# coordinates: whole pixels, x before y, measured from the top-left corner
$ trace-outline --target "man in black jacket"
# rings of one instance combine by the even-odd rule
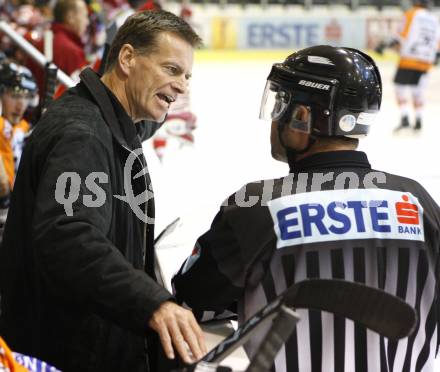
[[[372,169],[365,153],[356,150],[359,138],[366,135],[380,107],[382,91],[380,74],[372,59],[363,53],[354,49],[317,46],[298,51],[272,68],[263,97],[261,116],[272,120],[271,142],[273,157],[289,164],[290,172],[286,177],[247,184],[226,201],[215,218],[209,231],[199,238],[192,253],[172,281],[178,300],[188,305],[202,317],[237,306],[240,323],[248,318],[294,283],[309,278],[333,278],[359,282],[383,289],[402,298],[416,309],[419,319],[417,330],[407,339],[394,343],[359,326],[324,312],[299,310],[301,318],[296,330],[277,356],[274,367],[277,372],[362,371],[434,371],[434,360],[439,340],[439,263],[440,210],[428,193],[415,181]],[[264,336],[264,330],[246,344],[246,351],[252,356]]]
[[[156,282],[154,267],[154,201],[145,159],[135,123],[146,119],[161,122],[177,95],[185,92],[193,63],[193,50],[202,41],[187,24],[169,12],[140,12],[129,19],[118,32],[108,58],[107,68],[102,78],[89,69],[82,71],[80,83],[51,105],[34,130],[22,157],[0,254],[0,280],[1,302],[0,333],[14,350],[40,358],[65,371],[147,371],[148,367],[145,338],[151,330],[157,331],[167,357],[175,358],[173,346],[185,362],[192,361],[185,340],[196,359],[206,351],[201,331],[192,314],[174,303],[172,295]]]

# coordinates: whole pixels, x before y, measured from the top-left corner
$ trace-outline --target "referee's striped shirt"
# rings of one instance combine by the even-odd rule
[[[230,197],[215,218],[210,230],[199,238],[193,253],[186,261],[173,281],[177,298],[198,312],[221,312],[237,300],[239,321],[246,320],[294,283],[309,278],[344,279],[380,288],[403,299],[416,309],[419,319],[415,332],[409,337],[394,343],[348,320],[328,313],[312,310],[299,310],[301,318],[295,332],[278,354],[273,369],[277,372],[379,372],[434,371],[433,363],[439,343],[440,302],[438,296],[440,229],[440,209],[425,190],[413,180],[371,170],[365,155],[359,152],[346,151],[322,155],[318,154],[307,160],[300,172],[281,179],[263,181],[249,184]],[[246,344],[246,351],[252,356],[265,334],[263,329]],[[345,172],[350,180],[341,187],[337,183],[338,176]],[[312,180],[322,174],[327,181],[316,187]],[[375,181],[373,186],[367,184],[372,175]],[[259,198],[259,202],[251,206],[253,197]],[[352,182],[356,177],[361,181],[358,185]]]

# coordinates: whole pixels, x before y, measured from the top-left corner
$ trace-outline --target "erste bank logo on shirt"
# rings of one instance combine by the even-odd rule
[[[295,245],[326,241],[357,239],[399,239],[424,241],[423,216],[423,208],[416,197],[408,192],[397,191],[382,189],[349,189],[343,190],[319,191],[286,196],[267,202],[274,223],[274,227],[277,238],[277,248]]]

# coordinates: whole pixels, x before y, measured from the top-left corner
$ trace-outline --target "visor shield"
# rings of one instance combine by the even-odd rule
[[[277,120],[282,117],[289,105],[291,99],[291,95],[278,84],[272,81],[268,80],[264,91],[262,100],[260,108],[260,113],[259,118],[263,120],[273,121]]]

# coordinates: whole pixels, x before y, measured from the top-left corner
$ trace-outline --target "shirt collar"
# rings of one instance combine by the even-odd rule
[[[121,124],[122,131],[125,138],[128,144],[133,145],[135,144],[138,145],[138,141],[136,125],[130,117],[120,102],[111,90],[104,84],[103,84],[106,90],[109,97],[118,120]]]
[[[360,151],[348,150],[343,150],[341,151],[337,151],[321,152],[313,154],[295,162],[294,164],[289,164],[290,169],[290,173],[306,171],[311,171],[320,169],[337,168],[372,168],[365,153]]]

